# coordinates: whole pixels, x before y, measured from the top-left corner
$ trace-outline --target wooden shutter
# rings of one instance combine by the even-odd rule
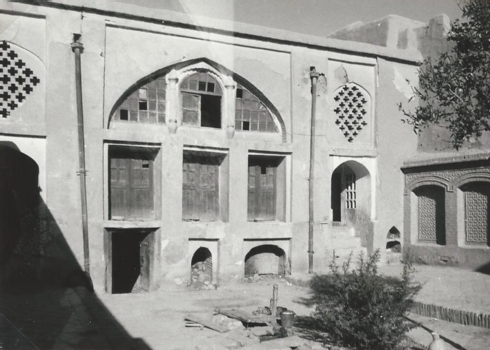
[[[182,123],[188,125],[200,126],[201,124],[200,111],[201,99],[199,95],[183,92],[182,93]]]
[[[153,183],[152,172],[153,174],[153,160],[140,157],[129,153],[125,155],[119,154],[110,158],[110,219],[141,219],[154,218]]]
[[[131,159],[130,186],[131,202],[131,206],[130,218],[153,218],[153,193],[151,183],[152,185],[152,161],[147,159]]]
[[[130,194],[129,185],[129,171],[127,159],[111,158],[110,163],[110,215],[111,219],[122,219],[128,216],[128,211]]]
[[[262,220],[272,221],[276,219],[276,178],[277,166],[263,163],[258,165],[251,164],[249,167],[248,194],[248,219],[253,220],[257,219]]]
[[[190,220],[213,221],[219,219],[219,166],[218,162],[214,157],[194,156],[188,156],[184,157],[183,170],[183,220]]]

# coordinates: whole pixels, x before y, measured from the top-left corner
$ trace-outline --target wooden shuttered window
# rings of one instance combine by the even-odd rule
[[[109,202],[111,219],[150,219],[154,218],[153,170],[153,160],[150,154],[143,154],[135,152],[124,152],[122,151],[112,152],[110,158],[110,195]]]
[[[276,220],[276,202],[277,180],[277,160],[261,159],[258,157],[255,158],[249,157],[248,180],[248,220],[258,220],[271,221]]]
[[[184,154],[183,169],[183,196],[182,207],[184,220],[207,221],[217,221],[220,217],[219,192],[219,170],[223,157],[201,155],[192,153],[194,154]]]

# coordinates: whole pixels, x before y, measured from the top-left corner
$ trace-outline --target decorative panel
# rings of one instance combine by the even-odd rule
[[[445,191],[442,187],[434,186],[423,186],[414,191],[418,197],[418,241],[427,241],[445,245]]]
[[[0,41],[0,118],[8,118],[13,111],[20,107],[40,82],[40,80],[34,71],[20,58],[18,53],[11,44],[5,41]]]
[[[368,112],[368,106],[369,96],[358,87],[358,85],[351,83],[347,83],[337,90],[334,96],[334,102],[335,106],[334,111],[336,115],[335,123],[341,132],[349,142],[352,142],[368,124],[366,120]]]
[[[466,242],[471,243],[481,243],[486,244],[488,240],[489,229],[488,224],[488,209],[489,211],[488,203],[490,192],[490,188],[487,186],[470,186],[465,192],[465,209],[466,231]]]

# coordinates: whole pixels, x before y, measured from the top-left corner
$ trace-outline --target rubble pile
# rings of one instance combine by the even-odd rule
[[[191,267],[191,285],[194,289],[201,290],[212,290],[216,288],[212,283],[213,268],[212,265],[212,258],[208,257],[206,260],[197,262]]]

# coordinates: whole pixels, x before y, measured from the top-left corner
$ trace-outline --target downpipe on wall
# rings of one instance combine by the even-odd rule
[[[88,219],[87,204],[86,181],[85,154],[84,127],[82,89],[81,58],[84,49],[82,43],[80,42],[81,36],[80,34],[74,34],[74,42],[71,44],[72,50],[75,54],[75,72],[76,88],[77,110],[78,132],[79,167],[78,174],[80,178],[80,189],[81,199],[82,221],[83,246],[84,260],[84,270],[86,275],[87,276],[91,285],[90,270],[89,243],[88,230]]]
[[[310,153],[309,176],[309,223],[308,246],[308,273],[313,273],[314,269],[313,265],[314,247],[314,175],[315,153],[315,135],[316,103],[316,99],[317,83],[320,73],[316,72],[316,68],[312,66],[310,69],[311,91],[312,96],[311,117]]]

